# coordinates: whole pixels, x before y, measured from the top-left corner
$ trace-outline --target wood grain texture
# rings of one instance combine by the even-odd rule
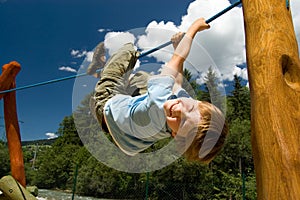
[[[2,73],[0,76],[0,91],[2,91],[10,89],[14,81],[16,76],[20,70],[21,68],[20,64],[18,62],[14,61],[13,61],[8,64],[3,65],[2,69]],[[5,94],[0,94],[0,99],[2,99]]]
[[[11,171],[12,175],[22,186],[26,187],[25,171],[24,167],[23,154],[22,150],[20,133],[18,121],[16,101],[16,92],[5,93],[0,97],[4,99],[4,114],[6,133],[7,140],[10,158]],[[16,76],[20,70],[20,64],[16,62],[12,62],[7,64],[2,67],[3,72],[0,77],[0,90],[6,90],[10,89],[15,88],[15,80]]]
[[[300,189],[300,65],[297,42],[296,39],[290,11],[286,7],[286,1],[276,0],[243,0],[243,7],[245,27],[247,61],[249,81],[251,96],[251,110],[252,144],[257,184],[258,199],[270,199],[274,200],[278,199],[299,199]]]

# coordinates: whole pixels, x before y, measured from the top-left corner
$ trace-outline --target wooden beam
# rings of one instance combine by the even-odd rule
[[[286,0],[243,0],[243,9],[245,25],[247,62],[250,88],[251,94],[251,112],[252,144],[257,183],[258,199],[268,200],[295,199],[299,199],[300,189],[300,64],[297,44],[290,10],[286,6]]]
[[[21,143],[20,131],[18,122],[16,102],[16,91],[12,92],[6,93],[0,96],[4,98],[4,114],[6,133],[7,140],[10,158],[11,172],[13,177],[24,187],[26,187],[26,183],[24,165],[22,148]],[[2,67],[3,72],[0,77],[0,89],[5,90],[15,88],[15,78],[20,70],[20,64],[16,62],[12,62]]]
[[[11,88],[11,86],[15,80],[16,76],[20,70],[21,68],[20,64],[15,61],[13,61],[8,64],[3,65],[2,69],[2,73],[0,76],[0,91],[2,91],[7,90]],[[0,99],[2,99],[5,94],[0,94]]]

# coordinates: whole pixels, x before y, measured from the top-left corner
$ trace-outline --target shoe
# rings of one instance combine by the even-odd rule
[[[98,69],[102,69],[106,63],[106,59],[105,55],[106,53],[105,49],[104,42],[100,42],[96,47],[93,56],[92,61],[88,67],[87,70],[87,74],[92,75],[97,74],[97,78],[99,76],[100,72],[101,71]]]

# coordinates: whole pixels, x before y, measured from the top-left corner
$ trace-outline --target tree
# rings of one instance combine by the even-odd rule
[[[55,143],[54,146],[56,146],[70,144],[83,146],[83,145],[77,132],[77,129],[76,129],[73,116],[72,115],[70,116],[66,116],[60,124],[57,134],[60,136]]]
[[[219,90],[219,82],[216,74],[213,70],[212,67],[210,67],[204,79],[205,79],[204,90],[201,100],[210,102],[212,103],[219,108],[219,109],[224,110],[225,105],[225,101],[224,98]]]
[[[134,182],[138,178],[133,178],[137,175],[122,172],[112,169],[108,167],[101,163],[92,156],[86,160],[85,166],[83,164],[79,171],[80,171],[78,178],[78,190],[79,194],[86,195],[92,195],[96,197],[107,198],[114,198],[112,199],[121,198],[136,198],[140,196],[135,189],[139,185]]]
[[[8,148],[5,144],[4,142],[0,141],[0,179],[3,176],[8,175],[10,171],[10,167],[9,156]]]
[[[67,145],[60,147],[58,146],[50,148],[47,151],[38,161],[37,165],[38,165],[36,176],[33,181],[38,187],[51,189],[54,188],[66,189],[69,183],[72,184],[72,175],[75,168],[75,161],[74,163],[76,153],[80,147],[77,145]]]
[[[230,104],[232,109],[231,112],[227,113],[228,115],[228,119],[229,121],[234,120],[237,118],[243,120],[245,119],[250,120],[250,93],[249,89],[245,86],[242,86],[241,81],[241,79],[236,75],[234,75],[234,88],[232,92],[230,93],[233,95],[228,97],[229,101],[229,105]]]
[[[45,188],[59,188],[64,189],[68,187],[68,184],[72,184],[72,178],[73,172],[75,168],[76,163],[76,159],[81,160],[80,158],[76,158],[78,152],[81,148],[83,146],[75,127],[74,121],[72,116],[68,116],[63,119],[58,130],[59,137],[54,143],[51,148],[47,149],[44,155],[41,156],[37,163],[37,171],[36,176],[33,180],[33,183],[40,187]]]
[[[183,88],[188,88],[184,85],[186,84],[190,85],[191,89],[195,90],[194,91],[198,89],[197,86],[197,85],[196,81],[192,79],[192,74],[188,69],[184,68],[183,75],[185,79],[183,83]]]

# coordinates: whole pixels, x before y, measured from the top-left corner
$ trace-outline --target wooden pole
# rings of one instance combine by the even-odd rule
[[[0,76],[0,91],[2,91],[6,90],[11,89],[12,84],[15,80],[16,76],[20,70],[21,69],[20,64],[14,61],[13,61],[8,64],[3,65],[2,69],[2,73]],[[4,94],[0,94],[0,99],[2,99],[4,97],[5,93]]]
[[[11,171],[13,177],[24,187],[26,187],[26,183],[24,165],[20,133],[17,114],[16,101],[16,96],[15,91],[13,92],[7,93],[1,96],[0,98],[4,97],[4,114],[7,140],[10,157]],[[15,87],[15,78],[20,70],[20,64],[16,62],[11,62],[11,63],[4,65],[2,69],[4,71],[0,77],[0,89],[3,90],[11,89]]]
[[[293,199],[299,199],[300,189],[300,64],[297,44],[290,10],[286,7],[286,0],[243,0],[243,8],[245,25],[247,62],[250,88],[251,94],[251,112],[252,144],[257,183],[258,199],[270,200]]]

